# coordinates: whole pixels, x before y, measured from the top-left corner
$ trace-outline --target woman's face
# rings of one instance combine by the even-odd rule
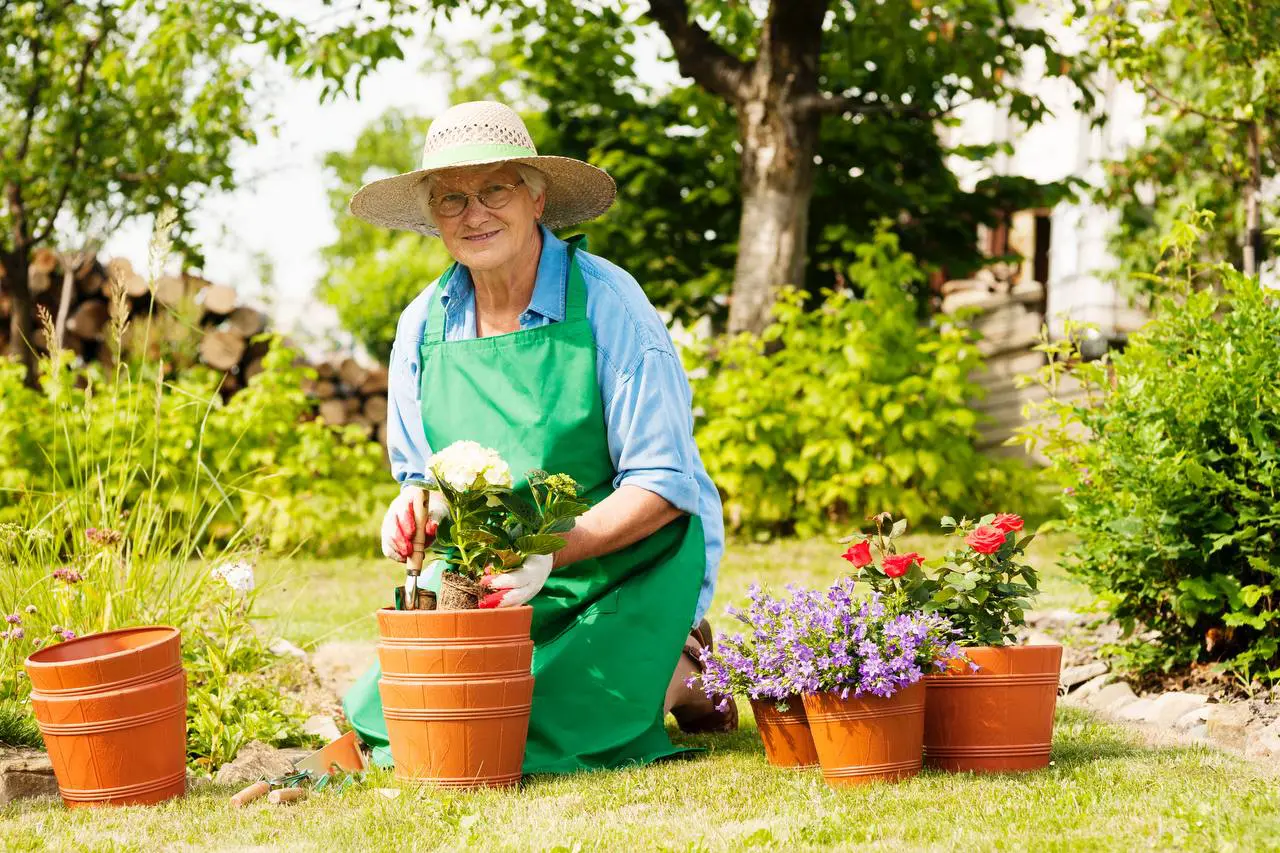
[[[449,254],[457,261],[473,271],[488,271],[504,268],[514,261],[534,243],[534,235],[545,204],[545,194],[534,202],[527,186],[521,183],[519,173],[508,164],[497,168],[460,169],[442,173],[436,180],[432,190],[432,198],[440,199],[451,193],[475,193],[497,185],[519,184],[510,195],[510,200],[498,210],[488,208],[476,197],[469,198],[465,209],[458,215],[451,217],[441,215],[439,206],[433,207],[433,216]]]

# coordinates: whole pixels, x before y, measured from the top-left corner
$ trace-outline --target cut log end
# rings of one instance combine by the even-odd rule
[[[241,336],[229,331],[214,330],[206,333],[201,340],[199,347],[199,354],[202,362],[218,370],[229,371],[238,365],[246,350],[246,342]]]

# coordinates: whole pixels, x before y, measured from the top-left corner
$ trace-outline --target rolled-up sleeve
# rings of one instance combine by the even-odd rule
[[[392,476],[402,486],[431,484],[435,481],[425,469],[432,452],[428,444],[422,419],[419,395],[419,352],[428,304],[435,290],[434,284],[413,300],[400,317],[389,361],[387,428],[387,450]]]
[[[695,514],[699,512],[698,457],[692,434],[691,390],[681,364],[672,350],[650,346],[625,372],[603,371],[602,396],[609,448],[617,475],[614,481],[615,488],[625,484],[643,488],[662,497],[683,513]]]

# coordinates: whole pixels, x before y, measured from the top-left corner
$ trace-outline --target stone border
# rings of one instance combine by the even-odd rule
[[[1264,698],[1214,703],[1208,695],[1181,691],[1136,694],[1131,685],[1110,671],[1109,665],[1095,656],[1095,643],[1071,643],[1083,633],[1096,633],[1101,642],[1111,642],[1119,632],[1115,623],[1093,624],[1090,616],[1066,610],[1026,613],[1028,627],[1019,638],[1029,642],[1061,642],[1070,653],[1065,654],[1059,689],[1061,705],[1089,710],[1109,721],[1125,724],[1137,730],[1152,745],[1205,746],[1217,748],[1256,762],[1271,772],[1280,773],[1280,704]]]

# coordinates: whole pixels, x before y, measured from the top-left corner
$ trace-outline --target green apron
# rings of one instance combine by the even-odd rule
[[[560,773],[645,763],[684,752],[672,745],[664,727],[663,698],[691,625],[705,567],[704,539],[698,516],[681,516],[645,539],[615,553],[556,568],[532,603],[535,689],[523,770],[527,773]],[[429,446],[439,449],[466,438],[497,450],[510,465],[518,489],[528,489],[523,473],[532,469],[569,474],[583,486],[585,498],[594,505],[612,493],[614,477],[597,378],[595,341],[586,314],[587,287],[574,254],[583,238],[570,240],[565,320],[508,334],[450,342],[444,341],[444,311],[439,296],[456,265],[442,276],[429,310],[426,335],[420,351],[422,416]],[[344,699],[345,715],[382,764],[391,763],[378,686],[378,666],[362,677]],[[427,581],[438,586],[438,570]]]

